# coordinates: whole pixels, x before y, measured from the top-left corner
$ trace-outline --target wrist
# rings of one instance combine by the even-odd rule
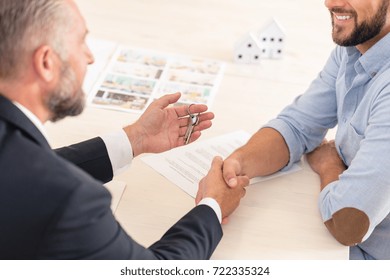
[[[220,205],[214,198],[210,197],[205,197],[197,204],[200,205],[206,205],[212,208],[214,211],[220,223],[222,223],[222,211]]]
[[[136,124],[132,124],[125,127],[123,129],[126,134],[129,141],[132,147],[133,155],[135,157],[143,153],[144,153],[143,144],[143,133],[137,128]]]
[[[324,162],[320,167],[318,172],[320,176],[324,176],[327,174],[333,174],[334,176],[338,175],[337,176],[344,172],[346,170],[346,166],[341,162],[336,162],[332,161],[334,162],[327,162],[329,163]]]

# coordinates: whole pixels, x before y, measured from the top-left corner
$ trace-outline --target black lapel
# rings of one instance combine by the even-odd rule
[[[51,149],[46,139],[35,125],[30,121],[26,115],[22,112],[9,100],[0,94],[0,119],[3,119],[11,124],[20,130],[28,137],[34,141],[41,146],[45,148]]]

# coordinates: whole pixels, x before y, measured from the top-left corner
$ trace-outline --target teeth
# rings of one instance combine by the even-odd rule
[[[339,16],[335,15],[338,20],[347,20],[351,18],[351,16]]]

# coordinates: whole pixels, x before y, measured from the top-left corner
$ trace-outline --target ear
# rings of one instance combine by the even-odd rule
[[[55,80],[58,67],[59,61],[58,55],[55,53],[51,47],[47,45],[43,45],[38,48],[34,53],[33,58],[33,62],[34,68],[38,76],[42,78],[44,81],[49,83]]]

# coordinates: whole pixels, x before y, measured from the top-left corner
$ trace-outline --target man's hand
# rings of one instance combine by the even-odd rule
[[[249,178],[245,176],[237,176],[237,185],[233,188],[231,188],[226,184],[222,174],[222,170],[223,160],[219,157],[215,157],[212,162],[211,168],[206,176],[200,181],[198,190],[197,195],[195,201],[197,205],[201,199],[208,197],[215,199],[219,205],[221,209],[222,215],[223,220],[226,221],[226,219],[238,206],[241,199],[246,193],[245,187],[249,186]]]
[[[336,149],[334,141],[330,141],[324,140],[316,149],[306,155],[307,160],[312,169],[320,176],[321,184],[321,190],[327,185],[332,182],[338,180],[340,174],[346,170],[346,167],[339,155]]]
[[[236,159],[232,157],[228,157],[224,162],[223,165],[223,176],[226,183],[231,187],[236,187],[238,184],[238,177],[241,173],[242,169],[240,162]]]
[[[223,175],[226,183],[231,187],[235,187],[237,184],[237,176],[246,176],[249,178],[253,178],[259,176],[266,176],[274,173],[286,166],[289,161],[289,150],[283,137],[276,129],[265,127],[256,132],[248,141],[247,143],[236,150],[224,161],[223,170]]]
[[[166,95],[156,100],[152,103],[135,123],[124,128],[132,145],[134,156],[144,153],[154,153],[163,152],[179,146],[184,145],[184,136],[187,128],[188,120],[188,106],[168,107],[169,105],[178,101],[181,95],[180,93]],[[191,114],[199,114],[199,123],[195,126],[189,142],[197,140],[201,135],[201,131],[209,128],[212,124],[211,120],[214,118],[214,114],[207,111],[207,106],[202,104],[195,104],[190,107]]]

